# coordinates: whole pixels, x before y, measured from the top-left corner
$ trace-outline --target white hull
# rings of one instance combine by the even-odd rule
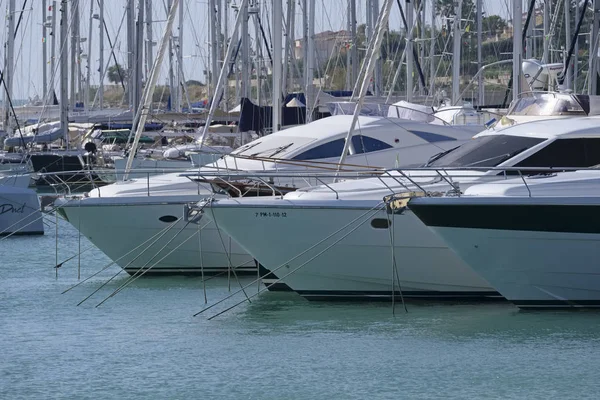
[[[159,202],[155,203],[146,203],[124,198],[122,205],[90,205],[84,200],[80,208],[76,205],[78,200],[73,200],[69,206],[61,208],[68,221],[109,257],[129,273],[133,273],[142,268],[151,268],[145,275],[158,274],[206,274],[227,273],[229,266],[228,253],[237,273],[256,273],[254,261],[234,242],[225,234],[221,232],[223,243],[218,231],[212,223],[203,228],[198,240],[198,225],[190,224],[185,227],[186,223],[180,220],[154,243],[154,240],[172,224],[171,219],[182,217],[185,201],[170,203]],[[189,196],[188,202],[197,201],[198,196]],[[206,219],[202,218],[200,226],[206,225]],[[147,243],[131,253],[131,250],[145,243]],[[167,222],[159,220],[162,216]],[[166,245],[165,249],[160,251]]]
[[[36,235],[44,233],[44,229],[39,199],[35,191],[25,188],[5,185],[0,187],[0,236],[13,235]]]
[[[600,307],[600,277],[598,266],[600,258],[600,234],[591,234],[556,232],[545,232],[439,227],[435,227],[434,230],[478,273],[487,280],[506,298],[520,307],[526,308],[537,307]]]
[[[387,220],[386,210],[378,211],[355,231],[313,260],[308,261],[359,224],[354,223],[335,236],[295,259],[291,259],[365,213],[378,202],[356,202],[357,206],[352,208],[352,201],[339,201],[338,207],[321,207],[298,202],[295,206],[285,200],[272,200],[273,206],[265,206],[263,201],[263,206],[236,205],[212,207],[214,214],[220,227],[240,242],[249,253],[293,290],[310,299],[366,299],[389,298],[393,289],[407,297],[470,298],[498,294],[463,262],[437,237],[409,211],[393,217],[397,281],[392,285],[393,273],[391,243],[389,229],[375,228],[370,224],[373,219]]]

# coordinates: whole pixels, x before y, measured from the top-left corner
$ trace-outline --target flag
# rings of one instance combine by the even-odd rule
[[[466,26],[465,31],[467,33],[471,32],[470,31],[470,24]]]

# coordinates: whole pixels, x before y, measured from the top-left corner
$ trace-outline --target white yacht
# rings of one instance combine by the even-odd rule
[[[256,268],[253,259],[225,234],[220,233],[212,224],[203,228],[198,241],[198,226],[181,221],[184,205],[197,202],[198,198],[213,196],[212,185],[200,179],[196,182],[175,173],[120,182],[93,190],[80,201],[62,200],[60,213],[100,249],[130,273],[152,266],[147,274],[181,274],[220,273],[229,269],[230,263],[240,273],[256,273]],[[353,117],[342,115],[319,120],[306,125],[291,128],[258,139],[237,149],[217,162],[201,168],[198,173],[222,171],[224,176],[231,170],[252,171],[278,171],[285,170],[304,171],[335,170]],[[481,127],[458,127],[433,125],[391,118],[360,116],[344,170],[374,169],[421,163],[432,156],[456,147],[470,140]],[[271,183],[288,192],[315,182],[304,179],[289,180],[275,180]],[[228,193],[224,192],[216,198],[228,197]],[[149,246],[143,255],[138,254]]]
[[[434,231],[477,273],[509,300],[521,308],[543,308],[600,307],[600,277],[598,266],[600,254],[600,171],[595,170],[543,175],[472,186],[461,197],[415,198],[408,205],[416,216]]]
[[[472,184],[514,177],[515,171],[504,172],[488,168],[587,167],[600,164],[600,117],[583,117],[576,119],[548,120],[519,124],[507,129],[481,133],[464,145],[433,158],[428,164],[431,170],[390,172],[390,179],[372,178],[298,190],[279,198],[246,198],[213,201],[205,215],[215,219],[222,229],[271,272],[290,288],[308,298],[355,299],[389,298],[393,289],[400,295],[417,297],[475,297],[497,295],[496,291],[452,252],[443,241],[432,232],[408,209],[389,215],[383,203],[384,196],[397,192],[425,190],[445,192],[449,190],[458,192]],[[396,259],[396,268],[392,267],[392,253]],[[530,169],[522,174],[536,172]]]

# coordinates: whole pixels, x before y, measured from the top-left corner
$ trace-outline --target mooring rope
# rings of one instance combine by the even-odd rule
[[[359,216],[355,218],[340,228],[321,240],[285,262],[275,268],[269,271],[273,273],[276,272],[287,264],[295,260],[334,236],[354,223],[375,210],[377,213],[381,208],[382,201],[375,206]],[[238,290],[215,303],[194,314],[193,316],[196,316],[207,311],[217,305],[240,293],[242,290]],[[261,278],[260,277],[246,286],[247,288],[257,282],[260,282]],[[267,288],[272,286],[272,284],[267,286]],[[282,277],[274,283],[277,283]],[[262,292],[260,290],[257,294]]]
[[[343,235],[338,239],[317,254],[287,273],[283,276],[277,279],[273,282],[269,284],[261,291],[257,293],[252,295],[251,297],[257,296],[267,290],[272,286],[278,283],[290,275],[294,273],[323,254],[348,236],[359,228],[380,210],[377,209],[355,227]],[[246,301],[243,300],[230,307],[208,318],[209,321],[219,316],[244,303]]]

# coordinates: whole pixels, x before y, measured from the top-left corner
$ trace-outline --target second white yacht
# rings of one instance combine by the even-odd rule
[[[536,173],[534,167],[589,167],[600,163],[600,117],[583,117],[575,119],[550,120],[519,124],[503,130],[482,133],[460,147],[432,159],[428,164],[430,170],[390,172],[390,176],[346,182],[299,190],[279,198],[245,198],[213,201],[206,215],[215,218],[219,226],[273,274],[270,278],[278,278],[290,288],[310,299],[368,299],[389,298],[393,293],[406,296],[447,298],[493,296],[498,294],[485,280],[475,273],[460,259],[407,208],[388,214],[383,199],[394,192],[419,191],[459,192],[471,185],[491,180],[501,180],[519,173],[515,171],[498,171],[493,168],[523,168],[522,174]]]

